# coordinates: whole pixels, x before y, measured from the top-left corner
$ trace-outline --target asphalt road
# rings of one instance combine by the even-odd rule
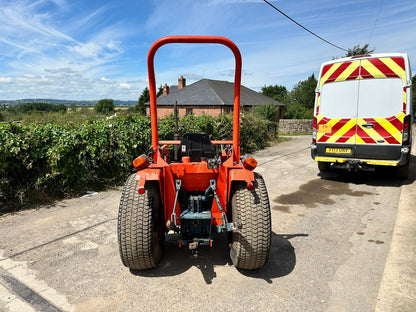
[[[272,210],[273,233],[270,260],[263,269],[255,271],[239,271],[232,266],[225,242],[220,235],[212,248],[201,248],[199,258],[193,258],[187,249],[178,248],[175,240],[168,238],[165,255],[157,269],[141,272],[131,272],[121,264],[117,244],[116,221],[121,189],[104,192],[92,196],[62,201],[56,204],[0,217],[0,311],[220,311],[373,311],[377,303],[377,296],[392,236],[402,184],[415,184],[416,174],[404,182],[394,178],[392,171],[384,170],[368,173],[350,174],[346,172],[333,172],[323,175],[319,174],[316,163],[310,158],[310,136],[297,136],[289,141],[272,146],[256,154],[259,165],[256,171],[263,175],[268,189]]]

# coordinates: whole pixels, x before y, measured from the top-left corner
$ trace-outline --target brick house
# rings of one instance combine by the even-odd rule
[[[186,80],[182,75],[178,80],[178,86],[170,86],[165,85],[163,88],[163,94],[157,98],[158,112],[158,117],[163,117],[173,113],[175,101],[177,102],[178,113],[182,118],[185,114],[206,115],[216,116],[222,113],[228,113],[233,110],[234,92],[234,83],[223,81],[208,79],[202,79],[186,87]],[[273,103],[279,107],[278,113],[276,119],[283,118],[285,104],[283,104],[246,87],[241,86],[240,104],[243,110],[247,110],[253,107],[269,103]],[[146,102],[146,114],[150,115],[150,104]]]

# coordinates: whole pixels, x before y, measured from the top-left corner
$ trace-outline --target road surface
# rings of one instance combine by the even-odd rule
[[[0,217],[0,311],[233,311],[373,311],[377,303],[377,296],[393,232],[402,184],[415,184],[415,167],[408,181],[399,181],[389,169],[366,173],[351,174],[343,171],[320,174],[315,163],[310,157],[310,136],[297,136],[288,141],[269,147],[255,155],[259,164],[256,170],[264,176],[272,208],[272,247],[269,261],[263,269],[255,271],[239,271],[232,266],[225,241],[218,237],[213,248],[201,248],[199,258],[193,258],[187,249],[178,248],[174,239],[167,238],[165,255],[157,269],[141,272],[132,272],[121,264],[117,242],[117,217],[121,188],[79,198],[61,201],[52,205]]]

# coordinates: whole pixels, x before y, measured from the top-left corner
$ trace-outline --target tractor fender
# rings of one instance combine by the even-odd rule
[[[139,171],[136,173],[135,180],[138,181],[138,192],[140,193],[141,190],[144,190],[144,187],[147,181],[154,181],[158,182],[159,187],[162,200],[163,200],[163,196],[162,195],[163,193],[161,187],[161,180],[162,170],[160,169],[156,169],[148,168]]]
[[[230,169],[229,172],[228,195],[229,193],[231,196],[232,185],[237,181],[243,181],[247,183],[247,185],[252,185],[255,180],[254,174],[252,171],[242,168],[240,169]]]

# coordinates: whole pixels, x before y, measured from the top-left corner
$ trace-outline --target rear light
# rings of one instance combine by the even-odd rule
[[[138,171],[144,169],[148,167],[150,163],[150,159],[145,155],[144,154],[138,157],[133,161],[133,165]]]
[[[402,141],[402,145],[409,145],[410,133],[411,115],[406,115],[408,116],[405,116],[403,124],[403,132]]]
[[[248,155],[245,155],[242,160],[244,168],[251,171],[255,169],[257,165],[257,161],[252,157]]]
[[[313,128],[312,139],[312,143],[316,143],[317,135],[317,119],[318,118],[314,117],[313,122]]]

